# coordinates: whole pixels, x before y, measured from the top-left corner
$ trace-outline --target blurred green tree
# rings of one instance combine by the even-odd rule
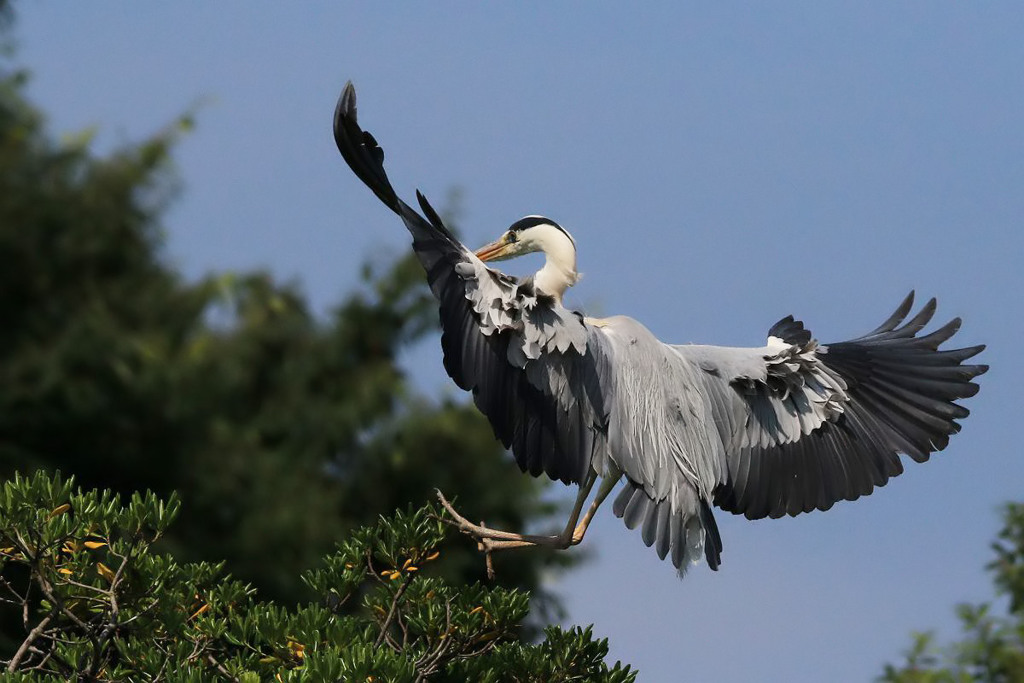
[[[431,399],[414,393],[396,359],[403,348],[436,333],[436,312],[420,268],[411,256],[366,266],[362,285],[325,316],[314,315],[297,286],[277,284],[268,273],[220,273],[189,283],[161,257],[161,216],[177,190],[169,161],[178,137],[193,124],[189,115],[148,139],[99,157],[91,151],[89,134],[54,141],[40,112],[24,98],[25,73],[4,61],[0,78],[0,476],[59,469],[88,487],[110,488],[123,494],[149,489],[164,497],[176,490],[184,502],[178,524],[163,538],[164,548],[183,561],[226,560],[228,570],[272,599],[295,601],[308,595],[297,577],[348,532],[406,504],[424,504],[437,487],[456,497],[468,516],[514,530],[545,523],[555,506],[540,497],[544,486],[519,472],[475,409],[465,402]],[[541,587],[541,572],[567,562],[554,554],[537,551],[497,556],[498,584],[533,591],[543,608],[556,605]],[[439,563],[439,574],[452,582],[472,582],[484,576],[483,561],[468,540]]]
[[[937,645],[933,632],[916,633],[903,661],[896,665],[888,664],[879,680],[888,683],[1018,683],[1024,681],[1024,503],[1010,503],[1003,508],[1003,526],[992,546],[996,557],[987,567],[992,574],[999,599],[995,602],[976,605],[962,604],[956,608],[963,632],[962,639],[944,646]],[[1006,614],[1000,613],[1005,606]]]

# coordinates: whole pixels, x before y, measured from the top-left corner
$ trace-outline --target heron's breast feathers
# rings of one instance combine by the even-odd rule
[[[456,264],[455,269],[465,285],[465,295],[475,313],[481,332],[486,335],[505,333],[509,335],[507,361],[516,368],[525,368],[528,362],[537,360],[547,353],[567,354],[571,350],[583,356],[587,348],[587,331],[581,319],[560,305],[554,298],[537,291],[530,279],[516,280],[493,271],[474,259],[468,259]]]

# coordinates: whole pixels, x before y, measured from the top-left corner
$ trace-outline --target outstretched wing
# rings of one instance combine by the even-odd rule
[[[971,380],[989,369],[985,366],[962,363],[982,351],[984,346],[939,351],[939,346],[954,335],[962,322],[957,318],[925,336],[916,336],[933,317],[936,305],[934,298],[904,324],[913,304],[913,291],[889,318],[871,333],[850,341],[820,347],[801,323],[788,316],[771,328],[768,345],[762,349],[735,349],[693,346],[672,346],[681,357],[701,368],[699,377],[722,441],[724,463],[714,498],[717,506],[752,519],[828,509],[838,500],[855,500],[904,471],[898,455],[903,452],[920,463],[945,446],[969,411],[954,401],[977,394],[978,386]]]
[[[348,82],[339,100],[334,117],[334,138],[343,157],[353,171],[383,203],[400,216],[413,238],[413,248],[426,272],[430,288],[439,302],[445,369],[460,388],[472,391],[476,405],[487,416],[497,437],[513,452],[520,467],[536,477],[545,472],[550,478],[576,484],[588,478],[593,454],[604,452],[607,421],[605,406],[612,390],[606,350],[600,333],[553,299],[537,294],[529,280],[521,281],[488,268],[448,230],[424,197],[416,193],[423,217],[397,196],[383,168],[384,153],[372,135],[357,125],[355,88]]]

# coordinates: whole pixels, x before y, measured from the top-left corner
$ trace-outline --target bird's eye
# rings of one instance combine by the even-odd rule
[[[516,232],[512,231],[511,230],[508,234],[507,241],[510,243],[514,243],[518,240],[518,236]]]

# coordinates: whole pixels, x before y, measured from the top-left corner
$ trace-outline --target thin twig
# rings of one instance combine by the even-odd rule
[[[425,654],[414,663],[414,668],[418,671],[416,683],[426,680],[426,678],[436,672],[444,656],[451,645],[452,640],[449,636],[451,631],[451,599],[447,599],[445,603],[446,615],[444,636],[438,640],[438,644],[432,653]]]
[[[208,662],[215,666],[219,673],[235,683],[238,683],[239,679],[231,675],[225,667],[214,657],[212,653],[207,653],[206,657]]]
[[[407,575],[402,584],[396,592],[392,600],[390,608],[385,620],[382,625],[381,630],[374,644],[374,650],[377,650],[384,640],[386,632],[390,626],[391,622],[395,615],[399,602],[411,583],[412,579],[412,575]]]
[[[396,622],[399,626],[402,633],[402,639],[400,649],[399,651],[404,651],[408,643],[409,635],[408,627],[400,611],[396,616]]]
[[[389,634],[385,635],[384,643],[391,647],[395,652],[402,652],[403,647],[394,637]]]
[[[57,607],[53,606],[50,611],[29,633],[9,663],[7,668],[7,672],[15,672],[22,659],[27,653],[32,644],[46,628],[56,614]]]
[[[64,678],[69,679],[74,669],[67,661],[54,652],[53,648],[45,652],[33,645],[29,650],[34,654],[42,656],[42,660],[31,668],[41,670],[48,660],[52,660],[60,668]]]
[[[387,582],[382,579],[378,574],[373,564],[372,557],[372,553],[370,549],[367,549],[365,554],[366,556],[366,561],[369,572],[377,581],[383,585],[387,585]]]
[[[26,599],[18,593],[16,589],[4,578],[0,576],[0,586],[4,587],[9,592],[17,599],[17,603],[21,604],[22,601]]]
[[[153,679],[155,681],[159,681],[163,680],[164,673],[168,665],[170,659],[169,655],[164,657],[160,668],[157,672]]]
[[[121,563],[116,572],[114,577],[111,582],[110,596],[112,611],[112,617],[115,622],[119,614],[119,607],[117,601],[116,588],[123,576],[123,574],[132,556],[138,542],[138,537],[134,537],[126,553],[123,557],[118,554],[111,551],[114,555],[121,558]]]
[[[117,631],[119,627],[119,607],[117,599],[117,591],[125,570],[136,546],[137,538],[134,538],[129,546],[127,553],[123,556],[111,550],[111,554],[120,558],[121,562],[112,579],[107,593],[111,609],[110,618],[97,641],[97,645],[94,649],[94,655],[91,670],[94,675],[99,670],[101,657],[104,648]]]
[[[88,584],[82,583],[70,578],[64,578],[62,582],[82,589],[90,590],[100,594],[105,599],[101,599],[97,597],[92,597],[84,596],[79,599],[97,600],[106,603],[107,590]]]
[[[32,571],[35,576],[37,583],[44,595],[51,603],[59,609],[60,613],[67,617],[77,626],[82,630],[84,634],[92,643],[94,647],[98,647],[98,642],[96,637],[89,625],[84,622],[76,615],[65,606],[63,600],[54,593],[46,580],[38,570],[38,566],[34,566]]]
[[[30,578],[29,582],[26,587],[22,605],[23,611],[23,623],[26,627],[29,623],[30,613],[29,606],[32,595],[33,585]]]

